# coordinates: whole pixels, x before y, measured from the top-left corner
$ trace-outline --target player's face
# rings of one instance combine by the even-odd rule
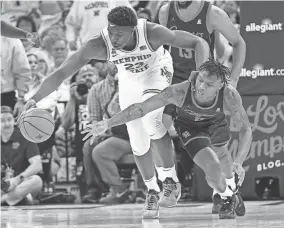
[[[10,113],[1,113],[1,133],[8,134],[12,134],[14,130],[14,125],[15,121],[13,115]]]
[[[196,97],[203,98],[209,98],[214,97],[221,88],[222,88],[223,84],[221,80],[221,79],[214,75],[208,77],[208,72],[204,71],[200,71],[196,79],[195,90],[196,88]]]
[[[131,39],[133,35],[134,27],[130,26],[118,26],[109,24],[108,29],[109,37],[114,48],[118,50],[121,49],[123,49],[128,43]]]

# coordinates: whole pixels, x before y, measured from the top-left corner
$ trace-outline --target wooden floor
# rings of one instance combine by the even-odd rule
[[[239,217],[233,220],[219,220],[217,215],[211,215],[211,204],[207,203],[197,203],[179,204],[176,208],[166,209],[161,207],[159,220],[142,220],[141,217],[142,204],[112,205],[114,206],[92,205],[60,205],[52,206],[46,205],[40,206],[18,207],[1,207],[1,227],[4,228],[92,228],[125,228],[129,227],[150,228],[169,228],[206,227],[217,227],[224,228],[228,227],[257,228],[279,227],[284,228],[284,201],[254,201],[252,202],[246,202],[247,212],[246,217]]]

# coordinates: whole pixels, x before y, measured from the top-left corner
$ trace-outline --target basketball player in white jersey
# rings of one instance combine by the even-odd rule
[[[72,75],[87,63],[90,59],[109,60],[115,63],[118,69],[119,81],[119,92],[121,109],[125,109],[134,103],[141,102],[153,96],[171,84],[173,71],[172,62],[170,55],[162,46],[165,44],[176,47],[191,49],[195,49],[197,66],[198,67],[209,58],[209,45],[202,39],[189,33],[181,31],[172,31],[161,25],[148,22],[142,18],[138,20],[134,12],[129,7],[115,7],[108,15],[108,27],[103,30],[101,34],[88,41],[75,53],[71,56],[55,71],[44,80],[36,93],[26,105],[26,109],[32,106],[53,91],[67,78]],[[136,163],[140,171],[144,181],[148,189],[148,193],[143,212],[143,218],[154,218],[158,217],[158,206],[171,207],[175,206],[180,195],[180,185],[175,171],[173,148],[170,137],[165,127],[162,123],[163,109],[162,108],[146,115],[143,119],[138,119],[127,124],[130,140]],[[155,170],[152,155],[150,151],[150,143],[156,149],[160,157],[160,165],[155,159],[155,164],[164,168],[163,194],[158,194],[160,191],[155,174]]]

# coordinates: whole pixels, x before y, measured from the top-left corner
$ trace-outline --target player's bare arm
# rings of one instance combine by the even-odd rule
[[[130,106],[124,110],[114,116],[108,120],[108,127],[110,128],[119,125],[124,124],[133,120],[143,117],[144,115],[169,104],[173,104],[180,107],[183,104],[187,89],[189,85],[188,81],[182,83],[170,86],[165,89],[158,94],[150,98],[142,103],[137,103]]]
[[[236,87],[238,82],[242,67],[243,67],[245,59],[246,51],[246,46],[245,42],[240,34],[237,29],[231,21],[227,14],[221,9],[215,6],[212,6],[212,9],[209,14],[208,20],[210,23],[209,28],[210,26],[212,30],[216,30],[218,31],[232,44],[233,48],[233,63],[231,75],[232,84],[235,88]]]
[[[153,49],[156,50],[161,46],[165,44],[171,46],[179,48],[191,49],[195,50],[196,64],[197,68],[209,58],[210,52],[209,46],[207,42],[203,39],[190,33],[184,31],[176,30],[171,30],[161,25],[147,22],[147,31],[148,39]]]
[[[168,20],[168,16],[170,4],[168,3],[164,5],[160,8],[159,13],[159,23],[164,26],[166,26]]]
[[[252,132],[250,123],[246,112],[242,104],[242,100],[240,95],[236,89],[232,86],[230,85],[225,88],[224,95],[224,105],[226,110],[229,111],[231,120],[234,124],[239,130],[239,139],[238,152],[234,160],[235,163],[240,164],[242,165],[250,149],[251,144],[252,140]]]
[[[140,118],[144,116],[148,113],[160,108],[169,104],[173,104],[180,107],[182,106],[188,90],[190,83],[188,80],[179,84],[173,85],[165,89],[158,94],[150,98],[142,103],[137,103],[132,105],[120,112],[113,116],[112,118],[105,120],[99,122],[91,125],[85,130],[81,133],[88,133],[83,140],[85,140],[92,136],[91,145],[96,137],[105,133],[109,129],[115,126],[121,125],[134,120]]]
[[[49,75],[41,84],[36,92],[32,98],[36,103],[47,96],[58,88],[64,80],[76,73],[79,70],[91,59],[106,60],[107,58],[107,52],[105,44],[103,39],[100,35],[87,42],[77,51],[68,58],[64,62],[60,67]]]

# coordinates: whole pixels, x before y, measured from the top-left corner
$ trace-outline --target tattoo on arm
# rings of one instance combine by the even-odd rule
[[[231,119],[239,129],[244,129],[250,128],[250,125],[248,117],[246,112],[242,104],[242,100],[240,95],[237,91],[233,86],[228,86],[225,91],[225,103],[226,107],[230,113],[230,117]]]
[[[164,100],[168,102],[176,105],[177,106],[182,106],[184,99],[186,95],[186,91],[185,89],[180,87],[180,86],[173,85],[165,89],[161,92],[159,96]]]
[[[136,119],[139,118],[140,118],[144,115],[143,111],[142,106],[141,104],[134,104],[130,106],[126,109],[125,110],[125,123]]]

